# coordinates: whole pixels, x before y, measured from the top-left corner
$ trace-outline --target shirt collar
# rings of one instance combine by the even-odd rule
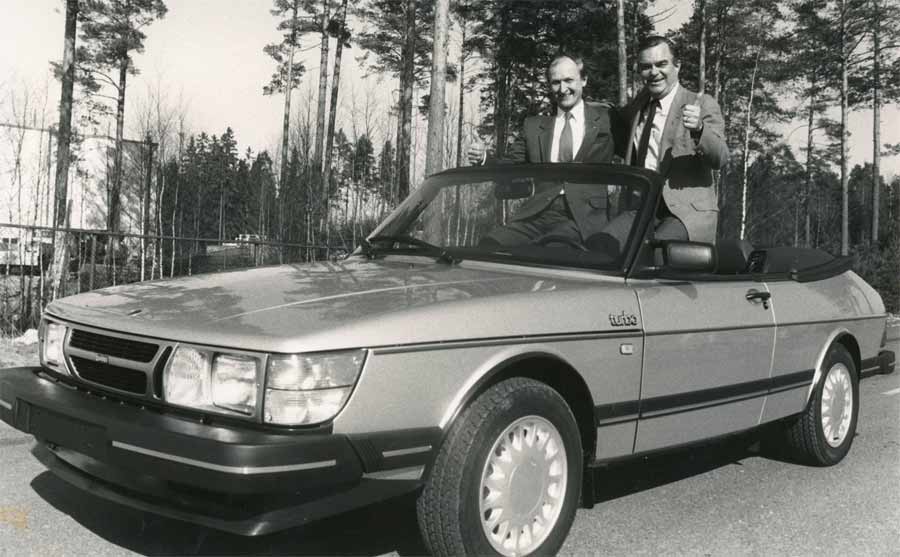
[[[584,102],[580,98],[576,105],[572,107],[569,112],[573,115],[573,121],[580,122],[584,122]],[[557,108],[556,117],[560,119],[564,119],[564,112],[561,108]]]
[[[680,84],[676,82],[675,86],[664,96],[657,100],[659,100],[661,110],[659,111],[663,114],[668,114],[671,106],[674,101],[677,92],[680,86]]]

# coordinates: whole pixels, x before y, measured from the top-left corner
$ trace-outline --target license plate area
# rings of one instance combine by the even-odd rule
[[[99,426],[71,418],[33,405],[27,404],[28,423],[30,432],[35,438],[48,443],[64,447],[100,460],[106,457],[107,442],[105,429]],[[23,401],[19,401],[19,405],[27,405]]]

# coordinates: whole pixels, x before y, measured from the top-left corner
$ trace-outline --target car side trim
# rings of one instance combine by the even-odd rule
[[[605,339],[614,338],[640,338],[642,330],[635,328],[612,331],[583,332],[542,335],[453,340],[418,344],[410,344],[395,346],[369,347],[373,354],[380,355],[437,350],[458,349],[477,347],[482,347],[544,343],[550,342],[591,340],[601,338]]]
[[[421,478],[425,469],[425,465],[420,465],[396,469],[391,469],[363,474],[363,479],[384,480],[417,480]]]
[[[638,400],[599,405],[595,406],[595,425],[600,426],[614,425],[620,423],[636,420],[639,416],[640,404]]]
[[[426,446],[412,447],[411,448],[401,449],[394,450],[382,451],[382,456],[386,458],[416,454],[428,452],[432,450],[431,444]]]
[[[810,369],[776,376],[766,379],[725,386],[639,400],[627,401],[595,406],[595,426],[600,427],[639,419],[659,417],[751,399],[799,388],[806,388],[813,377],[815,371]]]
[[[647,332],[646,337],[679,334],[687,334],[754,329],[771,328],[773,325],[746,325],[744,326],[734,326],[691,329],[677,329]],[[778,327],[806,326],[811,325],[835,323],[845,323],[848,321],[863,321],[877,319],[884,319],[886,315],[875,316],[855,317],[850,319],[844,318],[838,318],[821,320],[788,322],[779,322],[775,324]]]
[[[331,467],[338,465],[336,460],[332,460],[286,465],[250,467],[246,466],[227,466],[174,455],[114,440],[111,443],[113,447],[124,450],[171,461],[225,473],[244,475],[278,473],[299,471]]]
[[[12,404],[0,399],[0,407],[2,407],[8,410],[8,411],[12,411],[13,407]]]

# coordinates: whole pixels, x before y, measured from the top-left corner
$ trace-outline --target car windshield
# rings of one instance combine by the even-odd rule
[[[604,165],[566,164],[502,165],[451,170],[428,178],[368,238],[366,249],[369,253],[416,253],[448,262],[469,259],[484,259],[515,263],[589,268],[606,271],[623,271],[643,214],[648,212],[650,181],[646,176]]]

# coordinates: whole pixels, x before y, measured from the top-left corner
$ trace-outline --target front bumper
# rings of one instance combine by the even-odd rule
[[[40,441],[33,452],[52,472],[70,483],[105,498],[148,511],[244,535],[258,535],[290,527],[415,489],[433,451],[410,452],[390,449],[405,446],[435,446],[440,430],[426,429],[352,437],[319,431],[286,432],[257,430],[226,424],[211,424],[185,416],[169,414],[66,385],[37,368],[17,368],[0,371],[0,419]],[[399,455],[393,461],[383,455]]]

